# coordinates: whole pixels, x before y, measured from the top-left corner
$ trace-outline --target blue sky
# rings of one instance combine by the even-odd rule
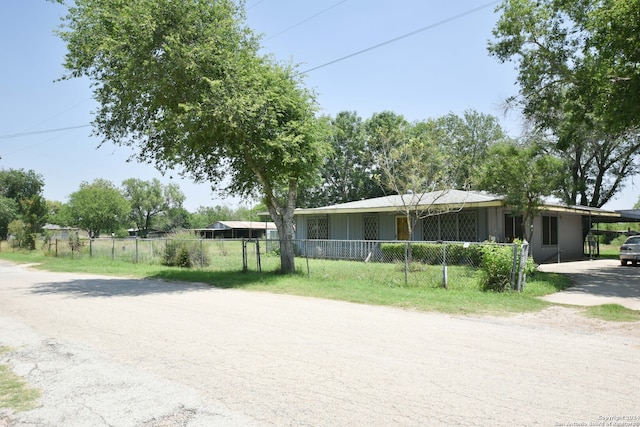
[[[505,98],[517,92],[514,64],[502,64],[487,54],[486,46],[496,20],[495,3],[459,18],[452,18],[488,4],[486,0],[444,2],[439,0],[247,0],[247,25],[264,35],[263,50],[280,60],[298,63],[302,72],[425,27],[434,26],[417,34],[336,63],[310,71],[306,78],[306,85],[314,90],[323,113],[333,115],[344,110],[356,111],[364,119],[379,111],[392,110],[412,121],[438,117],[449,113],[462,114],[467,108],[498,116],[511,137],[520,134],[519,115],[515,111],[505,116],[502,107]],[[194,184],[191,179],[163,176],[151,166],[128,161],[130,149],[109,144],[98,148],[100,141],[91,135],[91,127],[8,138],[2,136],[90,124],[95,104],[91,98],[90,82],[85,79],[55,82],[65,73],[62,64],[66,46],[53,33],[65,8],[42,0],[7,0],[0,7],[0,49],[3,57],[0,78],[0,168],[32,169],[43,175],[45,181],[44,196],[51,200],[67,201],[68,195],[77,190],[81,182],[105,177],[117,185],[131,177],[177,183],[186,195],[185,207],[192,212],[199,206],[251,204],[255,202],[233,198],[221,199],[208,184]],[[638,187],[629,184],[630,196],[611,203],[605,207],[615,209],[630,208],[638,198]]]

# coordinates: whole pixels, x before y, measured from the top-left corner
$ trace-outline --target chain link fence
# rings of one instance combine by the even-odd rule
[[[502,248],[511,255],[512,271],[510,281],[513,289],[521,289],[525,279],[518,277],[522,260],[520,256],[527,251],[519,251],[516,244],[443,242],[324,240],[294,240],[294,247],[297,269],[307,275],[328,276],[335,273],[336,268],[355,269],[360,277],[383,282],[389,285],[444,286],[477,276],[483,257],[483,246],[489,245]],[[214,271],[239,271],[252,272],[275,271],[280,267],[280,241],[260,239],[207,239],[167,238],[145,239],[137,238],[117,239],[113,238],[81,239],[72,238],[68,240],[57,240],[45,243],[45,250],[54,256],[73,257],[92,257],[136,263],[160,264],[207,269]]]

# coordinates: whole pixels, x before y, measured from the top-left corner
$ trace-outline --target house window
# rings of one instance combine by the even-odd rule
[[[326,240],[329,236],[328,229],[328,221],[327,217],[318,217],[314,218],[307,218],[307,235],[308,239],[315,239],[319,240],[322,239]]]
[[[462,212],[458,213],[458,220],[459,240],[462,241],[472,242],[477,240],[477,226],[476,211],[469,211],[467,212]]]
[[[542,216],[542,222],[543,226],[542,235],[543,245],[558,245],[558,218],[555,216]]]
[[[510,214],[505,214],[504,220],[505,228],[505,242],[512,242],[516,239],[524,240],[523,231],[523,216],[514,216]]]
[[[436,241],[440,240],[451,241],[477,241],[477,219],[475,211],[467,211],[465,212],[443,214],[424,218],[422,222],[423,232],[423,240],[428,241]]]
[[[440,217],[441,233],[441,240],[448,241],[454,241],[458,240],[457,225],[457,214],[445,214]]]
[[[366,216],[363,218],[364,236],[364,240],[378,240],[378,216]]]
[[[440,234],[439,229],[439,216],[430,216],[422,219],[423,235],[423,241],[436,241],[440,240],[439,238]]]

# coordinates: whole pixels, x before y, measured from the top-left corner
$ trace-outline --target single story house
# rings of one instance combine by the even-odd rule
[[[262,238],[266,237],[270,239],[277,238],[277,231],[275,223],[271,222],[247,221],[218,221],[205,228],[197,229],[193,231],[202,238]]]
[[[481,192],[454,190],[437,191],[435,192],[387,196],[315,208],[299,208],[295,210],[294,217],[297,239],[306,240],[312,239],[378,241],[410,240],[414,241],[499,242],[512,242],[515,238],[523,239],[522,225],[523,217],[514,215],[514,209],[506,205],[503,197]],[[567,206],[557,202],[549,202],[544,204],[540,213],[533,219],[531,245],[532,254],[537,263],[561,260],[584,258],[586,237],[595,222],[638,221],[628,218],[620,212],[582,206]],[[405,207],[409,205],[415,222],[410,236]],[[415,220],[415,212],[419,212],[419,219]]]

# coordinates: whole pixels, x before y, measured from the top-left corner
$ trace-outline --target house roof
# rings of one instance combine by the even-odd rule
[[[204,229],[222,230],[241,229],[266,230],[276,230],[276,226],[274,222],[254,221],[217,221]]]
[[[413,207],[417,205],[417,209],[425,209],[431,207],[435,210],[450,210],[454,209],[505,206],[504,197],[484,192],[453,190],[444,190],[435,192],[419,193],[413,193],[401,195],[393,195],[315,208],[299,208],[295,210],[294,215],[318,215],[356,213],[391,212],[397,212],[405,206]],[[547,200],[544,204],[545,210],[559,212],[575,213],[597,217],[606,217],[610,220],[624,220],[623,215],[619,212],[584,206],[567,206],[558,201]]]
[[[295,210],[295,215],[304,215],[336,213],[389,212],[397,211],[404,206],[417,206],[419,209],[431,206],[446,207],[452,208],[457,207],[501,206],[503,202],[501,197],[486,193],[456,190],[445,190],[425,193],[413,193],[401,195],[393,195],[338,204],[316,208],[300,208]]]

